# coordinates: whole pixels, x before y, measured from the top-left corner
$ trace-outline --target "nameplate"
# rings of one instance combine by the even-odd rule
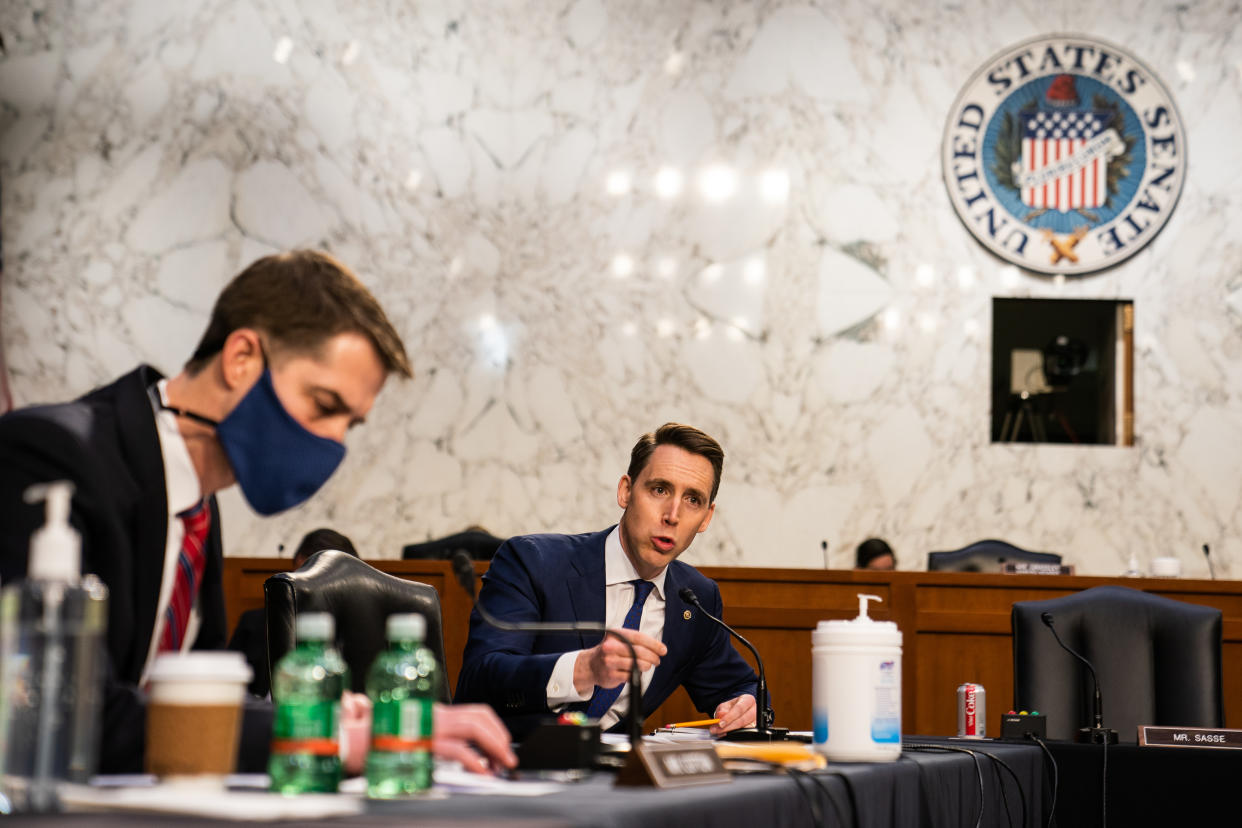
[[[1242,729],[1200,728],[1184,728],[1157,726],[1138,726],[1138,742],[1140,746],[1151,746],[1192,748],[1242,749]]]
[[[1073,575],[1074,567],[1069,565],[1035,562],[1019,561],[1017,562],[1009,562],[1002,564],[1002,574],[1060,575]]]
[[[640,744],[631,749],[626,765],[618,775],[616,784],[623,786],[653,786],[661,788],[671,788],[727,782],[731,777],[715,750],[713,743],[709,741],[672,744]]]

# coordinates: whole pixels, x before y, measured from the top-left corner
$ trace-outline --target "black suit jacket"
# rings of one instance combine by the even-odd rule
[[[143,699],[137,688],[153,632],[165,557],[168,513],[164,466],[147,388],[161,378],[157,371],[144,365],[109,385],[100,388],[71,403],[22,409],[0,417],[0,581],[6,584],[25,575],[32,532],[43,524],[43,504],[25,504],[22,494],[30,484],[65,479],[74,483],[71,522],[82,537],[82,571],[96,573],[109,588],[107,643],[109,680],[104,705],[100,771],[119,772],[141,770],[145,721]],[[220,522],[215,498],[211,498],[212,524],[207,541],[205,567],[198,598],[201,626],[193,647],[204,649],[224,648],[227,634],[223,591]]]

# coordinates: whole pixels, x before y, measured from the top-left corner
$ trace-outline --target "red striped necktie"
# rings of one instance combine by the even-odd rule
[[[205,564],[205,545],[211,522],[210,511],[204,502],[200,502],[195,507],[179,514],[184,532],[173,589],[165,615],[165,623],[159,651],[180,651],[193,604],[197,594]]]

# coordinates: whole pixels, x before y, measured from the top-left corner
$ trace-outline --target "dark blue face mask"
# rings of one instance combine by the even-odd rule
[[[265,366],[263,374],[232,411],[218,422],[185,410],[163,405],[168,410],[214,427],[245,498],[258,514],[269,516],[301,504],[317,492],[334,472],[345,456],[345,446],[340,442],[313,434],[290,415],[275,392],[269,368]]]

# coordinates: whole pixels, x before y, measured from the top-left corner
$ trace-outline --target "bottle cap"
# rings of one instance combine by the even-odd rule
[[[422,641],[426,634],[426,622],[423,615],[416,613],[399,613],[388,616],[386,625],[387,637],[390,641],[405,640],[415,640]]]
[[[328,612],[311,612],[297,614],[295,628],[297,640],[328,641],[332,639],[334,634],[334,617]]]

